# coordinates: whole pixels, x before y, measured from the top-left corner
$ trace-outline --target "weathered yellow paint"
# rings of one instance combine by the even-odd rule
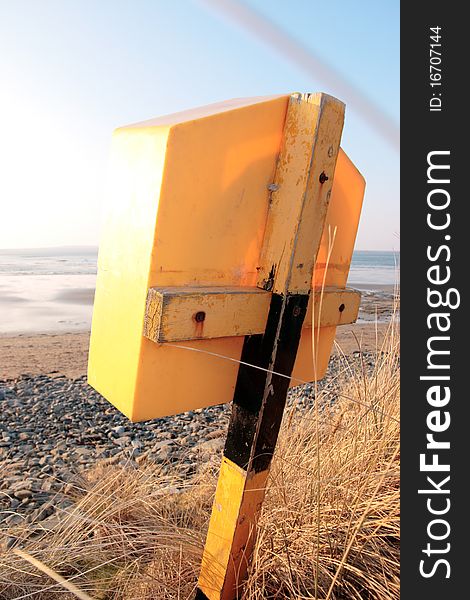
[[[243,336],[264,333],[271,299],[271,293],[252,287],[233,287],[187,287],[149,288],[143,334],[152,341],[160,343],[166,342],[224,337]],[[325,327],[355,322],[358,313],[360,300],[360,292],[350,289],[338,290],[333,287],[312,293],[305,320],[311,327],[313,318],[316,327]]]
[[[319,93],[291,95],[282,145],[274,182],[260,262],[258,286],[282,294],[286,292],[306,294],[311,288],[311,276],[322,235],[333,183],[334,171],[339,150],[344,118],[344,104],[331,96]]]
[[[281,142],[289,95],[273,97],[231,101],[122,128],[114,132],[105,223],[100,248],[88,372],[89,383],[134,421],[143,420],[230,401],[232,397],[238,368],[236,363],[202,353],[207,351],[239,360],[244,337],[187,341],[183,345],[203,352],[195,352],[153,342],[142,336],[148,289],[152,287],[183,286],[255,286],[269,203],[268,185],[272,183]],[[341,241],[340,249],[332,258],[333,269],[327,273],[327,286],[344,287],[351,255],[363,191],[363,179],[340,151],[326,223],[338,223],[337,241]],[[305,330],[293,375],[309,381],[313,377],[311,337]],[[317,376],[325,370],[336,330],[332,327],[321,329],[318,357]],[[315,278],[315,285],[322,281],[321,262],[326,254],[324,233]]]
[[[153,341],[161,342],[241,336],[264,332],[271,298],[271,294],[255,287],[191,287],[151,288],[148,292],[146,314],[143,334]],[[203,321],[197,318],[203,313]]]
[[[199,586],[210,599],[219,600],[220,592],[224,585],[225,577],[230,561],[234,533],[239,514],[247,476],[247,472],[228,459],[224,457],[222,461],[210,521],[210,526],[207,536],[201,567]]]
[[[340,289],[327,287],[322,290],[316,290],[312,292],[304,323],[304,327],[311,328],[313,322],[316,329],[321,328],[341,325],[353,323],[357,319],[361,296],[359,291],[352,289]]]
[[[210,600],[233,599],[238,582],[243,580],[248,567],[248,562],[255,539],[256,522],[264,497],[268,471],[250,475],[224,456],[222,462],[202,562],[198,586]]]

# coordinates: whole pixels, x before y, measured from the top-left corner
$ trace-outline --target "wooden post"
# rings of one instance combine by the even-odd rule
[[[234,395],[232,413],[204,551],[196,598],[200,600],[234,600],[247,573],[256,533],[256,521],[264,498],[266,482],[282,419],[290,379],[275,374],[291,375],[296,356],[302,328],[309,301],[314,266],[320,243],[329,202],[344,118],[344,104],[325,94],[293,94],[290,99],[285,125],[283,141],[271,193],[271,201],[260,263],[258,287],[272,292],[264,334],[246,335],[240,361],[258,366],[266,371],[240,364]]]

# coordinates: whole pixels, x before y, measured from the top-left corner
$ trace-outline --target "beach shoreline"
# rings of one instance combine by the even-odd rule
[[[13,379],[25,374],[34,376],[44,374],[60,375],[72,379],[86,375],[92,307],[88,291],[87,304],[89,315],[87,323],[78,330],[74,327],[68,330],[60,326],[46,331],[34,330],[16,332],[9,330],[0,333],[0,380]],[[393,315],[396,311],[396,300],[399,288],[389,284],[352,284],[348,287],[359,289],[362,294],[361,303],[357,323],[338,327],[336,338],[337,346],[335,351],[348,355],[360,349],[369,352],[374,352],[380,348],[383,336]],[[67,300],[82,303],[84,299],[84,290],[77,288],[67,289]]]

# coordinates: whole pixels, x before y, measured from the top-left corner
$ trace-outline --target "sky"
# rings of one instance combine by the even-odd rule
[[[205,0],[0,0],[0,248],[19,248],[98,244],[102,217],[102,202],[112,130],[119,126],[230,98],[305,91],[325,91],[346,102],[346,118],[341,145],[368,181],[356,250],[397,250],[399,246],[399,151],[340,93],[336,85],[285,56],[281,48],[270,46],[229,18]],[[399,118],[399,0],[331,0],[327,3],[313,0],[243,0],[246,5],[268,19],[354,85],[398,125]]]

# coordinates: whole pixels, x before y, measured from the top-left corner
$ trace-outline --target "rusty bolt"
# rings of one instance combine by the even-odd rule
[[[345,308],[345,304],[343,302],[339,307],[339,312],[343,312]]]
[[[194,316],[194,318],[197,323],[200,323],[204,321],[206,316],[206,313],[203,311],[198,311]]]
[[[301,310],[299,306],[295,306],[293,309],[293,313],[292,313],[294,317],[300,316]]]
[[[323,184],[329,179],[327,175],[326,175],[324,171],[323,170],[319,177],[319,180],[321,184]]]

